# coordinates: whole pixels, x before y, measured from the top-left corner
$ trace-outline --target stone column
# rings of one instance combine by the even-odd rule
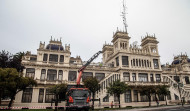
[[[146,73],[148,74],[148,82],[150,82],[150,73]]]
[[[137,71],[136,74],[136,81],[140,81],[139,80],[138,74],[139,75]]]
[[[156,82],[156,78],[155,75],[157,74],[153,73],[153,81]]]
[[[119,66],[122,67],[122,56],[118,56],[119,58]]]
[[[141,101],[140,92],[138,92],[138,101]]]
[[[133,81],[132,74],[132,72],[129,72],[130,76],[130,81]]]
[[[33,88],[32,97],[32,103],[37,103],[38,102],[39,90],[38,88]]]
[[[129,68],[133,67],[131,65],[131,58],[132,57],[128,56],[128,62]]]
[[[134,89],[131,89],[131,100],[134,101]]]

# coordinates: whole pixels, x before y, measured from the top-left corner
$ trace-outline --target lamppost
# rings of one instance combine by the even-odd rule
[[[180,83],[180,78],[178,81],[177,78],[176,66],[175,68],[176,80],[179,93],[181,101],[182,107],[183,105],[183,101],[181,95],[181,91],[180,87],[183,87],[183,83]],[[180,62],[179,63],[180,65]]]

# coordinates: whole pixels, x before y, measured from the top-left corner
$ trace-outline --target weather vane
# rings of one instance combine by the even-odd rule
[[[124,27],[125,29],[126,34],[127,32],[127,28],[128,26],[126,22],[126,7],[125,0],[123,0],[123,11],[121,17],[122,15]]]

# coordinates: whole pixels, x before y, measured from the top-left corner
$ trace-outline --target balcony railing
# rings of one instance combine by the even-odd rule
[[[149,86],[162,85],[169,85],[169,83],[167,82],[151,82],[145,81],[147,82],[143,81],[125,81],[126,84],[128,84],[128,86]]]

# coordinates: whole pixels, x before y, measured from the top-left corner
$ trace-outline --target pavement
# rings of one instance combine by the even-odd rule
[[[182,106],[180,105],[176,105],[174,106],[166,106],[152,107],[148,108],[150,107],[145,108],[141,108],[127,109],[112,110],[113,111],[190,111],[190,105],[186,105]],[[108,111],[112,111],[110,110],[108,110]]]

